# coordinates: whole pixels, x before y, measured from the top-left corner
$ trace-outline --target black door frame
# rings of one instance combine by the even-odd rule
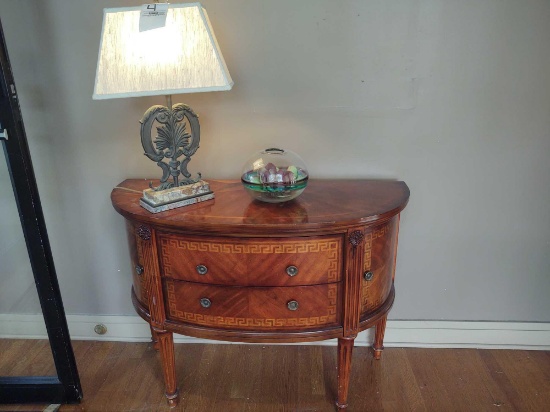
[[[57,376],[7,377],[0,377],[0,403],[78,403],[83,396],[73,351],[47,232],[19,104],[6,46],[1,21],[0,23],[0,132],[9,172],[20,217],[26,244],[56,368]]]

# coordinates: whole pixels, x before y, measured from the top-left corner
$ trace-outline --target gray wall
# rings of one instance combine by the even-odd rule
[[[189,103],[201,117],[202,133],[201,148],[189,166],[207,178],[238,178],[243,161],[256,150],[275,145],[297,151],[307,161],[312,177],[390,177],[405,180],[411,188],[411,201],[402,216],[397,273],[397,300],[390,317],[400,319],[550,321],[550,183],[550,1],[489,0],[309,1],[204,0],[235,85],[231,92],[175,96],[173,101]],[[163,97],[100,101],[91,100],[103,8],[139,4],[134,1],[0,1],[0,11],[20,98],[67,313],[102,314],[134,314],[129,300],[130,270],[123,220],[110,206],[109,190],[126,177],[158,177],[160,169],[143,156],[138,134],[138,119],[151,104],[164,104]]]

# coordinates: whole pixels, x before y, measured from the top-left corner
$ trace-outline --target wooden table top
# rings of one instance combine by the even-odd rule
[[[216,199],[155,214],[150,213],[139,205],[142,190],[148,188],[150,179],[128,179],[118,185],[111,193],[111,198],[114,208],[124,217],[141,222],[166,227],[205,232],[224,232],[261,234],[263,230],[276,228],[279,233],[305,233],[322,229],[334,230],[386,219],[400,212],[407,204],[409,197],[409,190],[405,182],[389,180],[331,180],[311,179],[303,193],[297,198],[288,202],[272,204],[253,200],[248,194],[239,180],[208,180]]]

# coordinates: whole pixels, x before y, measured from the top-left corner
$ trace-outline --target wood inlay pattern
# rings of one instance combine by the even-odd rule
[[[272,254],[295,253],[316,253],[325,252],[329,253],[337,251],[338,243],[334,241],[326,241],[308,242],[304,240],[297,242],[284,242],[268,244],[228,244],[212,242],[201,242],[180,240],[176,242],[178,247],[184,250],[197,251],[212,253],[239,254]],[[169,241],[174,244],[174,239]]]
[[[372,260],[372,243],[374,231],[367,233],[365,242],[364,261],[364,266],[363,268],[364,272],[371,270]],[[362,287],[361,300],[362,308],[366,307],[367,303],[369,283],[363,279],[362,282]]]
[[[341,277],[341,239],[333,237],[327,239],[319,238],[304,238],[296,240],[249,239],[237,240],[226,239],[222,242],[208,239],[202,240],[159,233],[163,275],[176,279],[205,283],[250,285],[269,285],[274,286],[327,283],[338,282]],[[209,270],[208,276],[197,276],[195,268],[198,264],[206,265]],[[285,269],[292,264],[298,267],[298,276],[289,277]]]
[[[380,228],[373,230],[372,235],[373,240],[376,239],[384,237],[390,230],[390,224],[386,224]]]
[[[178,309],[178,302],[181,306],[181,299],[189,298],[185,296],[179,296],[180,301],[178,301],[178,293],[175,282],[166,281],[168,312],[170,318],[196,324],[228,328],[228,327],[245,329],[256,328],[264,329],[277,328],[306,328],[333,324],[337,323],[337,310],[338,284],[332,284],[320,286],[312,286],[296,287],[295,295],[302,296],[309,290],[322,288],[326,293],[325,302],[311,302],[304,298],[304,304],[315,305],[312,312],[316,312],[317,307],[321,313],[327,313],[319,316],[299,317],[302,307],[295,312],[289,311],[285,304],[278,312],[273,311],[277,316],[271,316],[268,310],[266,317],[248,316],[222,316],[183,310]],[[248,294],[265,292],[257,288],[241,288],[233,294],[243,294],[238,303],[243,308],[244,312],[250,311],[255,314],[261,312],[262,308],[251,307],[248,301]],[[289,289],[294,288],[282,288],[284,292],[293,296]],[[265,299],[268,300],[270,292],[266,291]],[[176,282],[179,286],[187,282]],[[229,313],[232,308],[226,309]],[[259,300],[263,300],[260,294]],[[213,305],[217,303],[213,299]],[[286,317],[280,316],[283,313]]]
[[[139,288],[140,293],[139,295],[141,300],[149,307],[150,302],[149,302],[151,283],[151,276],[146,269],[139,278],[140,287]],[[144,257],[143,250],[144,246],[142,242],[139,237],[136,240],[136,245],[138,260],[138,264],[144,267]]]
[[[370,281],[362,280],[361,304],[362,312],[372,309],[381,304],[388,296],[391,286],[395,264],[395,258],[391,259],[392,255],[395,251],[395,247],[392,243],[393,238],[397,235],[396,229],[397,223],[397,218],[393,218],[391,221],[379,227],[373,228],[371,232],[366,234],[365,239],[365,246],[363,272],[370,271],[374,273],[374,278]],[[377,259],[377,265],[373,261],[373,254]],[[376,254],[372,249],[377,248]],[[382,254],[387,256],[381,256]]]

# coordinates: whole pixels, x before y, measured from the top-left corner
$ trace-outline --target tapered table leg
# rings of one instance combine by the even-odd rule
[[[381,358],[382,352],[384,348],[383,343],[385,331],[386,326],[387,316],[385,316],[376,323],[375,328],[375,337],[373,345],[374,355],[374,359],[378,360]]]
[[[344,409],[347,408],[347,400],[349,385],[351,365],[353,345],[354,345],[354,338],[338,338],[338,376],[337,380],[338,384],[338,397],[335,405],[340,409]]]
[[[156,332],[156,337],[157,335],[165,383],[165,393],[169,407],[175,407],[178,403],[178,392],[176,380],[173,335],[171,332]]]
[[[151,341],[153,345],[153,348],[157,351],[159,351],[159,345],[157,333],[152,327],[153,326],[150,326],[151,336]]]

